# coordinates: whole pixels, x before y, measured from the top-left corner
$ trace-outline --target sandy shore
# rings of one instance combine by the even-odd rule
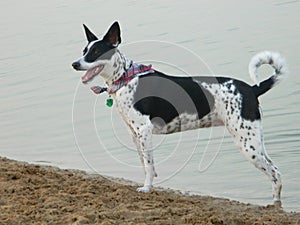
[[[137,193],[135,185],[122,185],[99,175],[89,175],[82,171],[68,170],[63,170],[53,167],[33,165],[4,158],[0,158],[0,224],[120,224],[300,224],[300,213],[289,213],[272,206],[259,206],[241,203],[224,199],[201,196],[186,196],[167,190],[153,191],[149,194]]]

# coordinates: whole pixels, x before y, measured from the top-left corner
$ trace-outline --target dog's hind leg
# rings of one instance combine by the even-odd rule
[[[281,177],[280,173],[277,168],[266,153],[264,144],[263,139],[263,135],[262,128],[260,120],[251,121],[240,119],[239,121],[234,123],[228,122],[226,124],[229,131],[232,135],[235,143],[240,147],[241,152],[245,157],[249,161],[257,168],[261,171],[265,173],[271,181],[272,185],[273,196],[274,204],[281,207],[281,194],[282,186]]]
[[[276,206],[282,207],[281,199],[282,183],[281,179],[281,175],[278,169],[278,168],[272,161],[269,157],[266,152],[262,155],[262,164],[258,166],[260,166],[265,174],[269,177],[272,183],[273,199],[275,207]]]

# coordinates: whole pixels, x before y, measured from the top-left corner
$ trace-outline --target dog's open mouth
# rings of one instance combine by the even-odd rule
[[[105,65],[100,65],[98,66],[97,66],[89,70],[87,70],[87,71],[84,75],[83,77],[82,75],[82,82],[85,83],[89,82],[90,81],[103,70],[104,66]]]

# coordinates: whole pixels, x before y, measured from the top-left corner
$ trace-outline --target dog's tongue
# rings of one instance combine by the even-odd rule
[[[82,75],[82,82],[85,83],[92,79],[95,75],[95,68],[90,70],[88,70],[84,75],[83,77]]]
[[[92,69],[88,70],[87,71],[84,75],[83,77],[82,75],[82,81],[83,83],[87,83],[89,81],[95,76],[100,73],[103,68],[103,66],[101,65],[99,66],[98,66]]]

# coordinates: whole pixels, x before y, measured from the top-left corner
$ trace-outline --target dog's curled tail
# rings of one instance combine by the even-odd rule
[[[263,94],[276,85],[284,78],[286,77],[288,73],[288,69],[287,64],[285,60],[279,53],[267,51],[264,51],[259,53],[252,57],[249,64],[249,70],[250,78],[254,81],[256,85],[252,86],[252,88],[254,92],[257,97]],[[271,65],[274,69],[275,71],[273,75],[269,78],[260,83],[259,80],[258,68],[263,64],[267,64]]]

